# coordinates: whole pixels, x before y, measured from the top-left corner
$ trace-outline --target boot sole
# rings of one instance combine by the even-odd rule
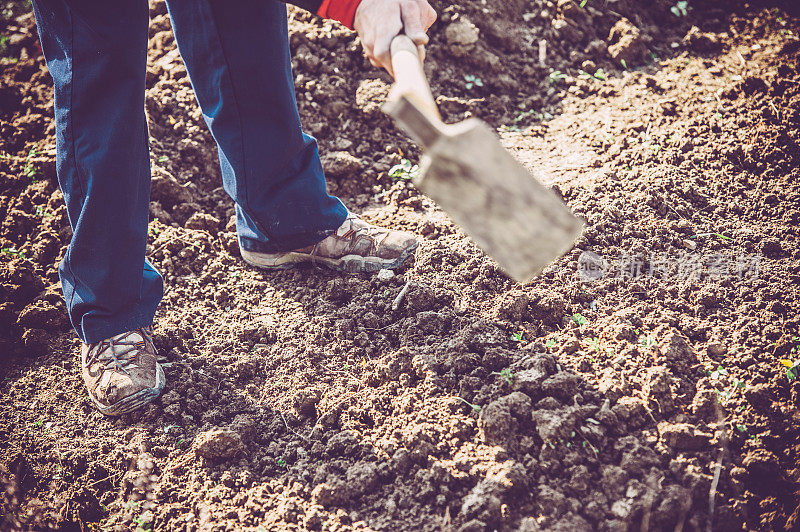
[[[89,397],[101,413],[108,416],[118,416],[133,412],[147,405],[159,397],[163,391],[166,381],[164,371],[160,364],[156,363],[156,382],[153,388],[146,388],[119,401],[111,405],[103,405],[90,395]]]
[[[347,255],[339,259],[333,259],[302,253],[291,252],[282,254],[263,254],[240,250],[243,259],[250,265],[263,269],[271,269],[275,270],[288,269],[303,263],[311,263],[320,264],[337,271],[352,273],[370,273],[385,269],[392,270],[401,267],[417,248],[419,244],[415,244],[402,252],[399,257],[393,260],[370,256],[366,257],[358,255]]]

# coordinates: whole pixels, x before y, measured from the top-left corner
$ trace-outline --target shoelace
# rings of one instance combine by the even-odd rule
[[[91,364],[97,361],[104,364],[102,369],[120,371],[129,375],[129,370],[135,368],[136,364],[132,359],[131,355],[137,354],[145,342],[151,342],[151,337],[147,330],[145,328],[125,333],[116,336],[93,345],[89,350],[86,363]],[[132,333],[137,333],[142,337],[143,341],[126,341]],[[123,346],[125,349],[120,352],[115,352],[115,346]]]
[[[344,222],[350,222],[348,231],[343,235],[337,238],[350,238],[350,243],[349,250],[352,251],[361,236],[365,236],[369,238],[370,246],[367,253],[374,251],[389,234],[389,230],[369,224],[359,227],[355,226],[353,220],[360,220],[359,216],[350,212]],[[322,241],[314,245],[310,253],[312,265],[317,266],[317,261],[318,249]]]

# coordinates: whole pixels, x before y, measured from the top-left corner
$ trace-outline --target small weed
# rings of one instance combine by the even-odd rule
[[[695,238],[713,236],[722,240],[729,241],[733,241],[733,238],[716,232],[709,232],[705,233],[697,233],[689,238]]]
[[[513,341],[519,343],[526,341],[525,333],[523,332],[516,332],[518,333],[513,333],[510,338]]]
[[[651,335],[644,335],[639,338],[639,344],[642,348],[647,349],[652,349],[656,343],[655,338]]]
[[[276,463],[279,467],[284,468],[287,466],[287,463],[285,459],[281,456],[276,461]]]
[[[45,211],[43,207],[41,206],[37,206],[36,211],[36,215],[42,218],[49,218],[53,216],[52,214]]]
[[[23,169],[23,175],[28,178],[32,180],[35,184],[38,180],[36,177],[38,173],[38,169],[33,165],[32,160],[37,154],[36,150],[32,148],[29,152],[26,158],[26,163]]]
[[[474,411],[477,413],[480,413],[482,406],[473,404],[466,400],[460,397],[457,398],[459,399],[467,405]]]
[[[577,325],[581,326],[588,322],[588,319],[581,314],[579,313],[575,313],[577,314],[573,314],[572,319]]]
[[[588,0],[581,0],[580,5],[579,3],[580,8],[584,8],[588,2]]]
[[[160,227],[156,225],[149,225],[148,228],[148,232],[154,237],[158,237],[158,236],[162,231],[161,227]]]
[[[793,381],[798,378],[798,376],[800,373],[800,357],[794,361],[786,359],[781,359],[780,362],[782,366],[786,368],[786,376],[789,381]]]
[[[169,157],[165,155],[161,155],[163,156],[158,157],[157,162],[161,163],[166,162],[169,160]]]
[[[393,166],[388,173],[389,177],[399,180],[410,180],[418,177],[420,173],[419,165],[413,164],[410,160],[403,158],[399,164]]]
[[[464,75],[465,83],[465,88],[470,91],[474,87],[483,87],[484,84],[481,78],[474,75]]]
[[[600,343],[598,338],[588,338],[586,341],[588,346],[590,350],[595,352],[600,353],[601,351]]]
[[[508,384],[512,384],[513,374],[512,370],[508,368],[505,368],[499,372],[494,372],[491,374],[496,375],[497,375],[503,378]]]
[[[678,0],[675,5],[670,8],[672,14],[677,17],[684,17],[688,15],[688,0]]]
[[[728,376],[728,370],[720,365],[714,370],[709,373],[709,377],[713,380],[719,380],[723,377]]]
[[[501,129],[508,131],[521,131],[520,123],[529,117],[533,116],[535,120],[541,121],[553,117],[547,113],[541,113],[532,109],[526,111],[524,110],[519,112],[512,121],[511,125],[507,125],[501,126]]]
[[[10,39],[10,37],[5,35],[4,36],[0,36],[0,55],[5,55],[6,52],[8,48],[8,43]]]
[[[552,338],[551,338],[545,343],[545,347],[549,349],[555,346],[557,342],[556,339]]]
[[[146,523],[141,516],[136,518],[132,521],[137,525],[137,532],[139,531],[146,532],[150,530],[151,530],[151,525],[150,523]]]
[[[602,68],[597,70],[594,74],[581,70],[580,73],[581,76],[592,79],[601,81],[605,81],[607,79],[607,75]]]
[[[726,387],[722,381],[727,380],[729,373],[727,369],[720,365],[716,369],[709,372],[706,372],[710,379],[712,381],[720,384],[722,389],[718,388],[715,388],[717,394],[723,404],[729,400],[737,391],[746,389],[747,385],[745,381],[734,377],[729,380],[730,385]]]
[[[627,63],[625,59],[621,59],[620,63],[623,68],[623,69],[628,70],[628,68]]]
[[[21,250],[19,250],[15,247],[0,248],[0,252],[7,255],[13,256],[19,258],[27,259],[25,252]]]
[[[557,69],[548,75],[548,83],[552,85],[557,84],[563,80],[568,76]]]
[[[530,110],[524,111],[520,111],[517,115],[513,120],[513,124],[517,124],[524,120],[524,119],[533,115],[538,115],[537,111],[536,111],[532,109]]]

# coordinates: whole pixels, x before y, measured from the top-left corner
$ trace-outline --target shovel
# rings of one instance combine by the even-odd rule
[[[442,122],[424,73],[416,45],[406,35],[398,35],[391,43],[391,54],[395,83],[382,110],[394,118],[401,128],[424,148],[420,174],[412,180],[418,189],[432,199],[490,256],[512,277],[520,282],[529,281],[549,264],[570,249],[583,229],[583,222],[575,216],[552,190],[546,188],[506,151],[491,128],[482,121],[472,118],[456,124],[448,125]]]

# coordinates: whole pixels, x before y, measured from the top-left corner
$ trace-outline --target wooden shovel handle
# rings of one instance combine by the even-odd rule
[[[402,34],[395,37],[391,43],[391,57],[395,80],[394,85],[388,99],[395,101],[404,96],[410,100],[432,121],[440,121],[441,119],[424,72],[420,59],[417,46],[410,38]]]

